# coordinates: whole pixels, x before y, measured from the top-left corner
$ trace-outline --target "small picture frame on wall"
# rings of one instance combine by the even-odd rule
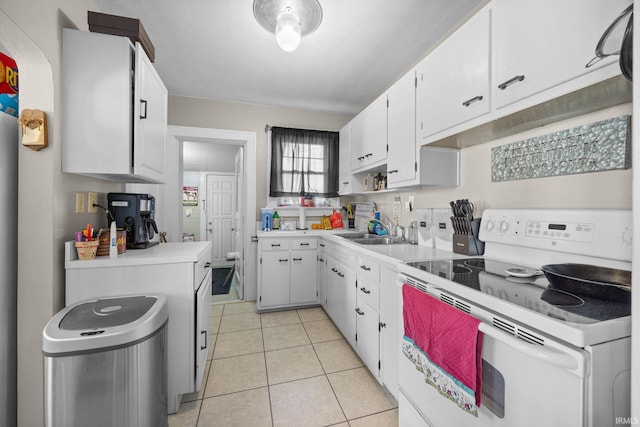
[[[198,187],[194,186],[183,186],[183,206],[198,206]]]

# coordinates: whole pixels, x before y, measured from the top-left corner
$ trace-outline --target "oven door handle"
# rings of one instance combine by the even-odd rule
[[[575,371],[580,367],[579,361],[570,354],[546,346],[528,343],[509,334],[493,326],[486,323],[480,323],[478,330],[483,333],[526,355],[563,368]]]

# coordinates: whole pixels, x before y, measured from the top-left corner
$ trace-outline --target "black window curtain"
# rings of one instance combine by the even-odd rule
[[[300,196],[310,194],[325,197],[338,197],[339,132],[335,132],[275,127],[271,127],[271,154],[270,197]]]

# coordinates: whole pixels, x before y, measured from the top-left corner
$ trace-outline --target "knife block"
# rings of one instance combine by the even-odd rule
[[[456,253],[471,256],[483,255],[485,243],[478,238],[481,218],[476,218],[470,222],[471,228],[471,234],[465,234],[453,233],[453,251]]]

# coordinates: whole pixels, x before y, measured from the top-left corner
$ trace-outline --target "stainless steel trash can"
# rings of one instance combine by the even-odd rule
[[[127,426],[167,426],[167,357],[166,353],[168,312],[166,297],[162,295],[135,295],[83,301],[64,308],[49,321],[43,332],[43,345],[45,380],[45,425],[49,427],[92,426],[116,427]]]

